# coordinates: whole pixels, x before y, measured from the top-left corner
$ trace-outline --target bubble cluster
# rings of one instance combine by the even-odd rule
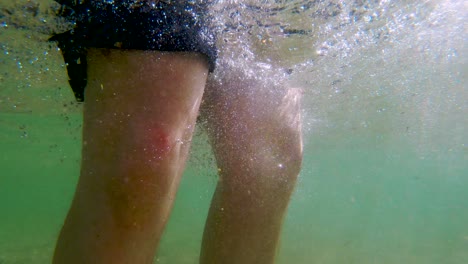
[[[377,139],[390,142],[396,138],[405,138],[424,151],[444,148],[448,145],[462,149],[462,140],[460,130],[466,128],[466,122],[460,123],[467,111],[466,105],[459,95],[463,93],[463,58],[462,53],[466,52],[463,36],[466,16],[463,12],[464,6],[460,1],[338,1],[230,1],[216,0],[212,11],[216,14],[214,24],[219,35],[220,61],[224,65],[218,73],[221,77],[230,74],[231,69],[242,69],[249,78],[255,78],[270,82],[300,87],[304,90],[304,127],[306,134],[329,134],[330,130],[338,135],[351,131],[368,134]],[[458,123],[457,129],[450,131],[445,128],[451,123]]]

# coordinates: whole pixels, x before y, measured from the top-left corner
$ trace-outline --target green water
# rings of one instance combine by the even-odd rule
[[[442,157],[421,157],[402,142],[392,142],[388,145],[375,143],[370,138],[357,134],[350,134],[345,137],[334,135],[307,138],[304,167],[285,222],[279,255],[278,263],[445,263],[462,264],[468,262],[468,188],[466,158],[462,153],[448,153]],[[0,263],[50,263],[55,241],[71,199],[79,171],[80,143],[79,125],[81,121],[79,113],[65,118],[59,115],[21,114],[0,114],[2,124],[0,132],[2,147],[0,166],[3,171],[0,178]],[[203,135],[199,133],[194,145],[194,153],[180,187],[175,207],[160,247],[156,263],[197,263],[204,222],[215,183],[214,170],[209,161],[211,157]]]
[[[298,77],[293,83],[304,84],[304,133],[305,143],[303,168],[285,220],[278,257],[278,264],[464,264],[468,263],[468,165],[466,141],[467,110],[466,91],[466,47],[462,36],[461,17],[444,11],[457,1],[440,1],[441,8],[435,10],[432,18],[404,17],[406,5],[380,18],[382,28],[393,26],[401,31],[400,35],[390,35],[395,41],[382,42],[364,50],[353,50],[344,56],[321,57],[302,70],[299,66],[294,72]],[[81,106],[77,105],[69,88],[62,58],[56,47],[45,41],[48,35],[40,16],[33,18],[27,9],[12,14],[7,25],[0,25],[0,264],[35,264],[50,263],[55,242],[72,198],[79,171],[81,135]],[[214,162],[204,134],[199,130],[193,142],[193,152],[179,190],[175,206],[154,263],[176,264],[197,263],[205,220],[216,181]],[[292,50],[303,55],[314,52],[310,50]],[[0,0],[1,7],[13,5],[8,1]],[[0,19],[6,13],[0,8]],[[401,18],[404,25],[394,22]],[[438,1],[428,1],[438,7]],[[287,40],[293,44],[299,40]]]

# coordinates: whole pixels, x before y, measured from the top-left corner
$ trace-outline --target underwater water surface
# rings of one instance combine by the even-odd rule
[[[468,264],[468,227],[467,92],[466,4],[462,1],[299,1],[215,1],[212,12],[217,12],[216,27],[221,28],[220,61],[234,68],[242,68],[270,81],[280,81],[303,90],[303,114],[304,154],[303,168],[285,220],[277,262],[281,264],[403,263],[416,264]],[[68,85],[64,62],[55,44],[46,41],[50,32],[63,30],[60,23],[54,21],[52,1],[2,1],[0,8],[0,264],[27,263],[50,263],[56,239],[72,198],[79,171],[82,116],[82,105],[76,103]],[[215,162],[203,130],[198,129],[192,148],[192,154],[178,192],[176,203],[154,263],[197,263],[205,220],[217,178]],[[221,76],[229,73],[219,69],[215,74]]]

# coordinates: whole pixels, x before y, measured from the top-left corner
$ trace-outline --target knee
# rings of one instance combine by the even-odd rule
[[[276,134],[265,135],[261,138],[256,137],[254,140],[249,140],[250,144],[245,143],[241,140],[243,146],[232,146],[222,149],[223,153],[218,153],[218,160],[220,167],[221,182],[225,187],[241,193],[245,191],[263,193],[275,194],[283,196],[288,196],[292,193],[301,169],[303,153],[302,152],[301,132],[288,126],[284,127],[277,127]]]
[[[183,164],[186,151],[185,150],[189,145],[184,138],[184,128],[176,126],[170,126],[146,120],[139,122],[133,119],[131,123],[121,126],[121,137],[116,143],[116,164],[118,164],[119,172],[124,175],[139,174],[145,174],[144,178],[153,178],[157,175],[158,181],[170,183],[173,176]]]
[[[258,171],[264,171],[260,175],[264,180],[267,186],[271,186],[278,190],[291,191],[294,187],[301,169],[303,156],[301,132],[288,126],[281,131],[275,140],[265,147],[263,151],[259,150],[256,156],[256,163],[258,167]]]
[[[288,98],[284,102],[286,105],[279,114],[272,117],[269,124],[265,127],[265,132],[260,131],[260,135],[264,136],[256,141],[259,145],[255,147],[255,154],[258,166],[260,166],[262,170],[269,171],[271,175],[280,175],[278,180],[294,184],[296,181],[301,169],[303,156],[303,147],[301,125],[300,111],[296,102],[291,102]]]
[[[239,157],[232,157],[235,161],[228,166],[220,168],[220,181],[218,186],[229,198],[242,203],[259,203],[265,206],[274,206],[278,208],[282,208],[287,205],[294,191],[301,167],[302,159],[302,152],[298,150],[298,145],[296,149],[289,149],[288,154],[284,148],[284,153],[278,153],[273,157],[259,150],[256,154],[243,158]]]
[[[175,131],[157,125],[145,124],[141,124],[135,125],[133,124],[123,129],[123,133],[122,140],[117,143],[121,149],[118,151],[125,157],[122,157],[124,161],[139,161],[150,164],[157,163],[169,158],[171,152],[173,152],[176,146],[176,142]]]

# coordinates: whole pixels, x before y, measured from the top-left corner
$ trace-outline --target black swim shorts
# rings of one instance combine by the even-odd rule
[[[143,1],[139,0],[55,0],[62,6],[58,14],[73,23],[73,29],[63,33],[53,35],[49,40],[56,41],[62,52],[67,68],[70,84],[78,101],[84,101],[84,90],[87,81],[86,66],[86,49],[90,47],[97,48],[106,48],[148,50],[198,52],[206,56],[209,63],[210,71],[214,70],[217,53],[215,46],[215,34],[210,30],[207,10],[208,6],[207,1],[151,0]]]

